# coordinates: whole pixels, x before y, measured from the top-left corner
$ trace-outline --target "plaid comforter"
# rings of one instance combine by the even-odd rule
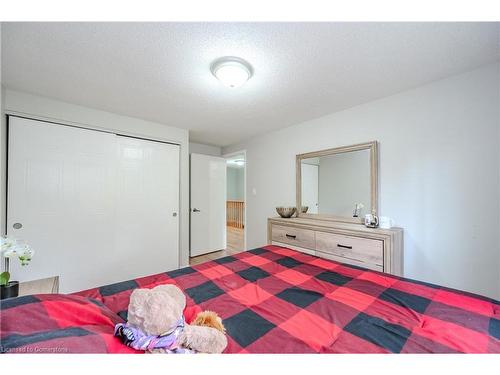
[[[69,295],[34,295],[3,301],[1,305],[1,350],[6,352],[132,352],[113,336],[113,325],[127,319],[127,308],[130,294],[134,288],[150,288],[159,284],[174,283],[186,293],[189,308],[214,310],[221,316],[228,333],[227,353],[446,353],[455,352],[478,353],[500,353],[500,302],[491,299],[429,284],[392,276],[319,258],[277,246],[267,246],[190,267],[101,287]]]

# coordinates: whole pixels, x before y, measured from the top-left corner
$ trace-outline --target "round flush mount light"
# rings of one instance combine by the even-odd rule
[[[235,159],[231,159],[227,160],[227,164],[230,166],[241,167],[245,165],[245,160],[241,158],[237,158]]]
[[[253,70],[250,64],[246,61],[240,58],[231,56],[227,56],[218,59],[213,62],[211,66],[211,72],[218,80],[226,86],[232,88],[236,88],[241,86],[247,82],[252,76]]]

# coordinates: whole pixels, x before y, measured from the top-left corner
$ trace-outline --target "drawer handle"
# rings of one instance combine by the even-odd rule
[[[295,235],[285,234],[286,237],[292,239],[296,239],[297,236]]]
[[[352,249],[352,246],[343,245],[341,244],[337,244],[337,247],[342,248],[348,249]]]

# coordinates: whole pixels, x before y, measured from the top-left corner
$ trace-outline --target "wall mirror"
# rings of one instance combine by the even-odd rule
[[[298,216],[348,222],[363,222],[365,214],[373,212],[378,215],[378,154],[377,141],[360,144],[335,148],[302,154],[296,156],[296,168],[297,208]]]

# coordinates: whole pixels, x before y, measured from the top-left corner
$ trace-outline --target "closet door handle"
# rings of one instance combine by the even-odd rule
[[[196,212],[200,212],[202,211],[196,208],[195,208],[191,211]]]
[[[352,249],[352,246],[343,245],[341,244],[337,244],[337,247],[342,248],[348,249]]]
[[[286,237],[292,239],[296,239],[297,236],[295,235],[285,234]]]

